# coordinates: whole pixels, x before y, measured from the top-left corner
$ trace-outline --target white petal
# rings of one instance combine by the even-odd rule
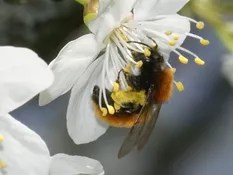
[[[171,31],[173,32],[171,36],[169,37],[171,37],[174,35],[179,35],[180,37],[178,41],[177,39],[176,46],[173,47],[176,47],[181,46],[187,36],[185,34],[190,32],[190,22],[186,19],[179,15],[175,14],[176,15],[170,15],[165,18],[151,22],[140,22],[141,25],[138,26],[143,30],[145,28],[153,30],[159,32],[165,36],[167,37],[167,35],[163,34],[167,31]],[[168,53],[169,49],[170,51],[172,47],[171,48],[168,44],[168,42],[162,42],[161,39],[157,38],[154,38],[158,45],[162,53]]]
[[[39,135],[38,135],[27,127],[9,115],[4,116],[0,116],[0,132],[4,138],[0,146],[0,159],[6,163],[7,167],[4,169],[0,170],[0,174],[5,171],[7,175],[48,175],[49,171],[50,163],[50,157],[48,149],[46,145]]]
[[[50,171],[50,175],[94,175],[104,175],[104,172],[103,167],[100,163],[99,161],[86,157],[78,156],[69,156],[65,154],[57,154],[52,157],[52,161]]]
[[[173,14],[179,11],[189,0],[138,0],[136,6],[135,4],[135,9],[134,11],[136,20],[145,20],[153,18],[157,16],[158,15],[164,15]]]
[[[127,16],[129,15],[132,8],[136,1],[137,0],[120,0],[114,1],[112,0],[107,6],[107,8],[104,4],[104,11],[97,16],[95,20],[94,20],[88,24],[89,29],[95,34],[98,42],[102,42],[110,33],[113,29],[119,26],[121,21]]]
[[[4,47],[0,47],[0,98],[1,96],[0,105],[0,115],[5,114],[17,108],[45,89],[50,86],[54,78],[51,70],[49,70],[47,65],[44,61],[40,59],[36,53],[26,48],[19,48],[6,46]]]
[[[104,12],[112,0],[99,0],[99,5],[98,14],[100,14]]]
[[[99,51],[96,41],[93,34],[87,34],[75,40],[70,42],[61,50],[56,59],[51,62],[49,66],[52,70],[55,76],[55,79],[53,84],[46,90],[40,94],[39,104],[44,105],[49,103],[61,95],[65,93],[70,90],[80,76],[85,70],[90,63],[94,60]]]
[[[68,132],[70,136],[76,144],[88,143],[97,139],[106,132],[108,126],[101,121],[96,118],[94,111],[92,107],[91,98],[92,91],[95,83],[98,79],[102,67],[103,61],[101,57],[95,61],[80,78],[75,85],[72,90],[67,113],[67,124]]]

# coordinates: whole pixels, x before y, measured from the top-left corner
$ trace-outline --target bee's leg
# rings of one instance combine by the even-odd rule
[[[95,85],[93,89],[92,95],[92,99],[95,103],[99,105],[99,93],[100,89],[99,86]],[[111,92],[107,89],[105,89],[105,91],[107,99],[109,105],[113,105],[114,103],[113,99],[111,97]],[[105,105],[103,95],[102,93],[102,100],[101,98],[102,103],[101,105],[102,107],[106,107],[106,103]]]
[[[95,103],[99,105],[99,93],[100,89],[99,86],[95,85],[92,92],[92,99]]]
[[[123,72],[124,74],[124,70],[122,68],[118,73],[117,79],[116,82],[119,83],[120,83],[120,79],[119,81],[120,77],[120,73]]]

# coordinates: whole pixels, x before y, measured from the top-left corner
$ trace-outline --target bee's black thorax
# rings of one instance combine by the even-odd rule
[[[139,104],[138,102],[132,101],[134,95],[137,95],[138,92],[143,92],[144,94],[142,98],[146,98],[147,91],[152,87],[155,91],[158,86],[157,77],[162,70],[163,70],[164,60],[162,55],[158,52],[156,48],[154,50],[150,50],[151,54],[147,57],[142,53],[133,53],[134,59],[137,62],[142,61],[143,65],[139,68],[139,75],[135,75],[131,72],[124,72],[125,77],[128,85],[133,89],[128,91],[133,93],[134,94],[130,97],[125,97],[123,94],[122,98],[123,100],[117,105],[120,105],[120,109],[117,109],[114,114],[116,116],[121,116],[125,114],[130,114],[139,113],[141,109],[143,104]],[[105,108],[107,107],[105,103],[104,104],[103,94],[102,96],[101,103],[103,104],[99,104],[99,93],[100,89],[97,85],[93,88],[92,99],[95,103],[96,104]],[[105,89],[106,96],[108,103],[108,105],[114,106],[115,102],[116,103],[111,96],[112,92],[107,89]],[[127,91],[121,90],[120,93],[122,94]],[[118,78],[117,81],[119,81]]]
[[[143,53],[139,53],[135,54],[135,60],[138,61],[142,61],[143,63],[142,67],[140,69],[140,74],[136,76],[132,74],[130,74],[127,76],[130,84],[134,89],[139,90],[143,90],[148,91],[149,87],[154,84],[155,84],[156,74],[161,71],[162,71],[162,69],[164,62],[163,56],[157,51],[153,51],[152,49],[151,54],[149,57],[144,56],[144,54]]]

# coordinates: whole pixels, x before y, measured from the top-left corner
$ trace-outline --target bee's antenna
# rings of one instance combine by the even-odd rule
[[[150,46],[144,43],[136,41],[127,41],[127,43],[136,43],[141,44],[145,46],[146,46],[152,50],[153,50]]]
[[[153,41],[156,45],[155,49],[159,48],[158,47],[158,45],[154,39],[148,36],[147,36],[149,39]]]

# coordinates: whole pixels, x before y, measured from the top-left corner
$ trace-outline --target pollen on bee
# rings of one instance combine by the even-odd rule
[[[119,91],[120,87],[119,83],[115,82],[113,84],[113,90],[114,92]]]
[[[188,63],[188,59],[185,57],[181,55],[179,57],[179,61],[183,64],[187,64]]]
[[[141,68],[143,64],[143,62],[142,61],[138,61],[136,65],[137,68]]]
[[[119,104],[115,103],[114,102],[114,106],[115,110],[119,110],[121,107]]]
[[[2,134],[0,132],[0,143],[3,142],[4,138]]]
[[[144,50],[144,54],[147,58],[148,57],[151,55],[151,51],[147,48],[145,48]]]
[[[203,60],[197,57],[196,57],[194,61],[195,61],[196,64],[200,65],[204,65],[205,63]]]
[[[201,21],[199,21],[198,23],[197,21],[196,28],[200,30],[204,29],[205,25],[205,23]]]
[[[0,160],[0,168],[2,168],[3,169],[7,167],[6,163],[4,161]]]
[[[127,86],[126,89],[127,91],[131,91],[132,89],[132,87],[131,86]]]

